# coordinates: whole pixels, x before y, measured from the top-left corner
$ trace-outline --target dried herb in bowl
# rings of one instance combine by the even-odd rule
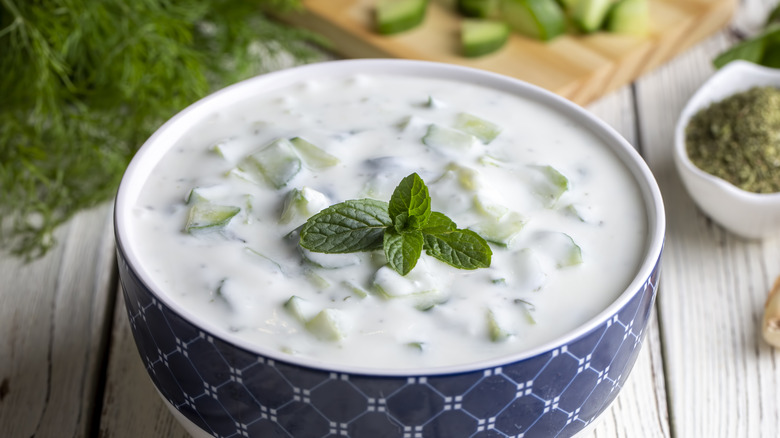
[[[744,92],[735,94],[700,111],[692,117],[686,129],[686,151],[691,161],[698,167],[706,172],[723,179],[746,191],[757,193],[771,193],[780,192],[780,90],[769,86],[752,88]]]

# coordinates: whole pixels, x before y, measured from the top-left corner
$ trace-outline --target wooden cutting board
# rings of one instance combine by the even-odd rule
[[[373,30],[373,13],[376,0],[303,0],[304,10],[279,17],[285,21],[320,33],[333,43],[333,50],[344,56],[352,58],[406,58],[459,64],[483,69],[515,77],[542,87],[583,105],[633,80],[642,74],[660,65],[721,28],[729,21],[738,0],[649,0],[651,19],[651,35],[640,37],[602,33],[587,35],[566,35],[545,43],[514,34],[500,51],[480,58],[465,58],[459,54],[459,27],[461,18],[451,7],[452,0],[434,0],[430,2],[424,23],[415,29],[391,36],[378,35]]]

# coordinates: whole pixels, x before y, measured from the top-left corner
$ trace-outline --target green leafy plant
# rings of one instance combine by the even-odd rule
[[[299,6],[300,0],[0,0],[0,179],[0,242],[3,248],[32,259],[43,254],[54,244],[53,230],[78,211],[112,198],[124,169],[138,147],[166,119],[212,90],[273,68],[280,56],[292,55],[293,63],[307,62],[322,56],[309,42],[320,42],[313,34],[279,24],[267,18],[263,10],[281,11]]]
[[[472,230],[458,229],[455,223],[444,214],[431,211],[431,199],[427,187],[418,174],[414,173],[403,179],[394,191],[389,202],[370,199],[350,200],[330,206],[308,219],[300,233],[300,245],[308,250],[325,253],[348,253],[383,249],[390,267],[402,275],[409,273],[415,266],[423,250],[429,255],[459,269],[473,269],[490,267],[492,252],[486,241]]]
[[[780,4],[770,12],[764,27],[758,34],[739,43],[721,53],[713,60],[713,64],[716,68],[720,68],[734,60],[742,60],[773,68],[780,68]]]

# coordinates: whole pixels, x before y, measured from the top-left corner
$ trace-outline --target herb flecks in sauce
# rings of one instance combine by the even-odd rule
[[[686,148],[688,156],[695,165],[706,172],[721,178],[746,191],[757,193],[769,193],[780,192],[780,90],[773,87],[756,87],[747,91],[733,95],[702,110],[693,117],[686,129]]]
[[[474,269],[490,267],[492,252],[486,241],[476,233],[470,230],[458,229],[455,223],[442,213],[431,211],[431,198],[424,182],[415,172],[402,180],[394,191],[388,203],[370,199],[352,200],[334,205],[309,218],[300,233],[300,245],[310,251],[336,254],[383,249],[389,265],[401,275],[406,275],[414,268],[423,250],[429,255],[459,269]]]

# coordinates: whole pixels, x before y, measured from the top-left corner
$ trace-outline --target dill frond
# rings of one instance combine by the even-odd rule
[[[123,171],[139,146],[167,118],[217,88],[278,67],[278,57],[289,57],[287,64],[303,63],[319,59],[321,54],[311,44],[321,42],[315,35],[271,21],[262,11],[301,7],[297,0],[0,0],[0,103],[0,242],[5,250],[29,259],[39,257],[55,244],[53,231],[76,212],[113,198]]]

